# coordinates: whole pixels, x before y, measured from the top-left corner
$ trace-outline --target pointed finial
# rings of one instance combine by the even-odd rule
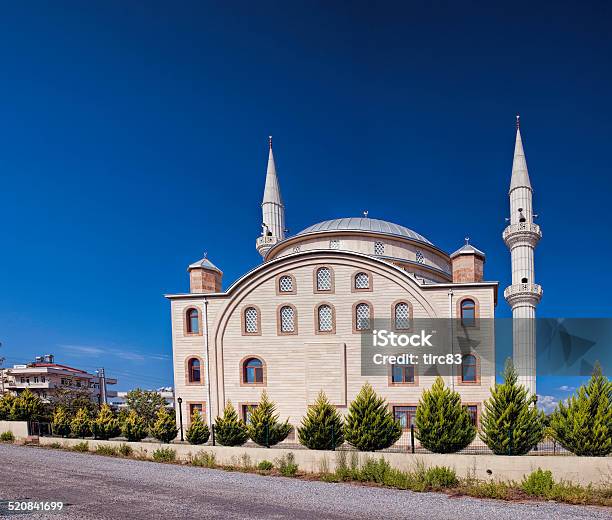
[[[368,218],[368,214],[369,214],[368,210],[364,210],[363,212],[364,218]]]
[[[203,254],[203,259],[206,259],[207,257],[207,252],[206,250]]]
[[[516,125],[517,131],[520,127],[520,114],[517,113],[516,118]]]
[[[463,239],[465,240],[465,244],[466,246],[469,245],[470,237],[467,236]]]
[[[269,148],[272,149],[272,137],[270,134],[269,139]]]

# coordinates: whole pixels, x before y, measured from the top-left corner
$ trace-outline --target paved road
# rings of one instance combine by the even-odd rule
[[[425,493],[337,484],[330,484],[275,477],[267,477],[185,466],[169,465],[20,446],[0,445],[0,500],[22,499],[63,501],[68,504],[61,513],[20,515],[9,517],[15,520],[36,519],[66,520],[70,519],[89,520],[118,519],[122,520],[183,519],[187,518],[210,519],[327,519],[331,520],[362,519],[411,519],[444,520],[453,518],[514,520],[547,519],[611,519],[610,510],[562,505],[551,503],[514,503],[466,498],[450,498],[443,494]]]

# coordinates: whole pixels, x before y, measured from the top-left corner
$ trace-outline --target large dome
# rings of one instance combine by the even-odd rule
[[[391,236],[397,236],[407,238],[428,244],[433,245],[430,241],[418,233],[406,227],[390,222],[373,218],[361,217],[343,218],[324,221],[310,226],[306,228],[297,234],[298,236],[312,233],[342,231],[369,231],[383,234]]]

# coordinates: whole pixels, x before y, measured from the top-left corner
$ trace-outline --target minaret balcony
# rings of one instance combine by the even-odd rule
[[[512,307],[514,302],[527,301],[536,304],[540,301],[543,293],[543,289],[539,284],[529,283],[519,283],[517,284],[513,284],[507,287],[504,291],[504,297]]]
[[[542,233],[539,225],[528,222],[518,222],[520,223],[511,224],[504,229],[503,234],[503,239],[507,246],[511,247],[516,244],[521,242],[525,242],[534,247],[542,237]]]
[[[256,245],[259,249],[259,247],[270,246],[274,245],[277,241],[277,238],[274,236],[261,236],[257,238],[256,243]]]

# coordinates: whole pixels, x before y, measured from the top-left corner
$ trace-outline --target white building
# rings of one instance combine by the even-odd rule
[[[174,408],[175,404],[174,389],[171,387],[163,387],[152,391],[159,393],[164,399],[168,408]],[[115,407],[119,409],[127,408],[126,399],[129,392],[125,391],[117,391],[115,397],[110,400],[110,404]]]

